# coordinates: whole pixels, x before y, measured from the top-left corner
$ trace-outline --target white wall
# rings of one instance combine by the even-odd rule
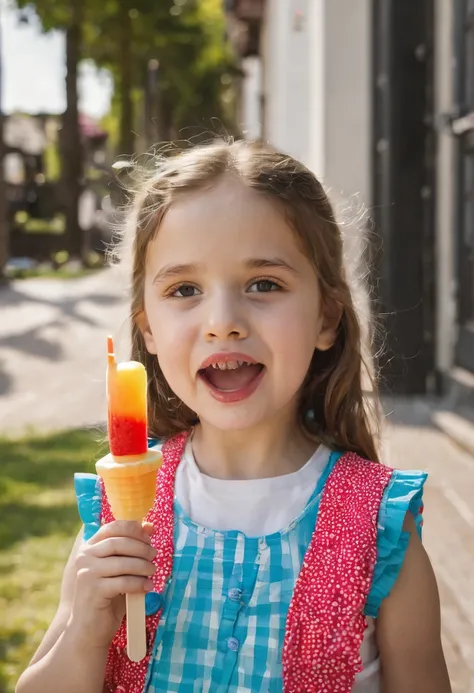
[[[309,108],[310,100],[308,61],[309,55],[308,6],[314,0],[267,0],[266,23],[263,40],[264,85],[265,99],[265,137],[272,145],[302,160],[308,147],[310,116]]]
[[[273,144],[301,160],[338,193],[348,197],[357,192],[366,204],[370,201],[371,180],[370,172],[371,96],[371,29],[370,0],[268,0],[266,25],[264,35],[264,77],[266,102],[265,137]]]
[[[248,57],[242,61],[242,69],[245,74],[242,86],[241,127],[246,139],[253,140],[258,140],[262,135],[261,101],[262,89],[262,70],[261,59],[258,57]]]
[[[454,365],[454,347],[456,338],[455,265],[454,198],[453,182],[455,177],[454,164],[454,141],[449,127],[439,129],[437,147],[437,204],[436,225],[437,261],[436,274],[437,278],[436,341],[436,365],[439,371],[446,372]],[[453,83],[452,78],[453,42],[453,12],[451,4],[443,0],[436,0],[435,9],[436,45],[435,62],[435,110],[438,116],[451,113],[453,108]]]
[[[326,184],[345,197],[357,194],[365,205],[371,204],[371,146],[372,62],[371,48],[372,42],[371,0],[325,0],[325,30],[324,69],[325,85],[324,100],[325,166],[324,177]]]
[[[307,150],[303,161],[319,178],[324,178],[326,170],[326,138],[325,134],[326,120],[325,92],[326,88],[325,53],[326,48],[325,33],[325,0],[311,0],[308,16],[308,29],[310,36],[310,45],[308,67],[310,78],[309,82],[310,96],[309,102],[310,116],[310,123]]]
[[[372,70],[372,39],[371,0],[268,0],[263,42],[263,80],[266,105],[264,137],[273,144],[302,160],[331,188],[334,196],[344,199],[356,194],[365,207],[371,204]],[[456,314],[455,254],[453,221],[454,211],[453,181],[454,177],[454,142],[449,127],[440,130],[438,139],[436,240],[437,248],[437,305],[436,366],[442,372],[450,371],[454,361]],[[436,0],[435,108],[438,115],[452,112],[453,15],[451,4],[445,0]],[[303,11],[302,31],[295,31],[294,20],[297,9]]]

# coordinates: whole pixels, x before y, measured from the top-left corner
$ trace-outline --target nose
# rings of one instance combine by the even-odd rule
[[[214,341],[237,340],[244,339],[248,336],[249,332],[248,324],[239,298],[230,293],[221,291],[208,298],[205,309],[206,313],[203,324],[204,336],[207,341]]]

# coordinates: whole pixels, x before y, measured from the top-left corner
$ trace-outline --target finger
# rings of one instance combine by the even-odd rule
[[[145,522],[141,524],[145,532],[150,536],[151,536],[154,534],[155,530],[155,528],[153,524],[149,522]]]
[[[91,566],[91,571],[97,571],[97,575],[105,578],[123,576],[128,576],[151,577],[156,571],[156,566],[150,562],[138,558],[120,557],[114,557],[101,558],[99,565],[95,568]]]
[[[107,538],[119,536],[126,537],[150,544],[151,540],[149,534],[142,528],[141,523],[129,521],[116,521],[102,525],[99,531],[87,542],[92,545],[93,545]]]
[[[90,550],[93,556],[100,558],[104,558],[110,556],[117,556],[141,558],[151,562],[156,557],[156,549],[147,543],[126,537],[110,537],[92,546]]]
[[[145,593],[153,590],[153,582],[148,578],[129,576],[121,576],[117,577],[113,577],[101,579],[100,591],[103,596],[108,599],[112,599],[120,595],[136,593]]]

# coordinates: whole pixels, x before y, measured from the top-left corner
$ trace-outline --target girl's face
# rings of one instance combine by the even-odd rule
[[[191,194],[175,204],[166,215],[154,240],[149,244],[146,262],[144,310],[138,319],[148,350],[157,356],[164,375],[175,394],[205,422],[221,430],[244,430],[283,416],[296,414],[298,394],[307,372],[315,349],[327,350],[335,340],[337,321],[325,319],[318,282],[313,268],[298,246],[294,233],[281,214],[270,202],[231,177],[225,177],[212,190]]]

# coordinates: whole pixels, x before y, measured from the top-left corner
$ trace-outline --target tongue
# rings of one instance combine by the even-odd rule
[[[262,369],[261,365],[255,364],[241,366],[235,369],[227,370],[221,370],[210,367],[205,370],[205,377],[212,386],[223,391],[231,391],[240,389],[250,384]]]

